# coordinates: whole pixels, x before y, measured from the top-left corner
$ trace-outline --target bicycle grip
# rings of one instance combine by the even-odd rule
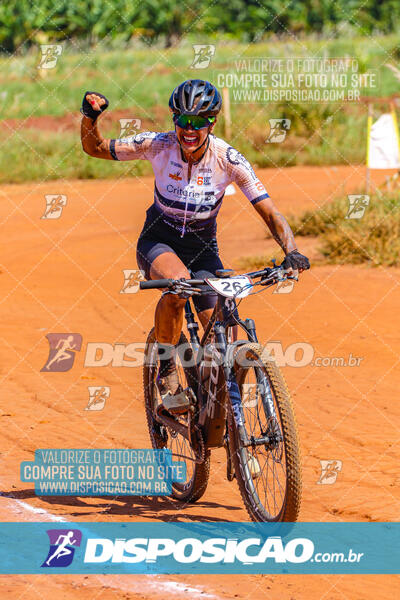
[[[140,289],[152,289],[165,288],[169,287],[171,280],[172,279],[162,279],[158,280],[140,281]]]

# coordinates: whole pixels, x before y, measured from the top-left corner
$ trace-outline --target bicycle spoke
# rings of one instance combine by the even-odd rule
[[[270,445],[254,446],[250,452],[250,446],[247,453],[257,461],[260,472],[258,476],[251,481],[260,502],[272,517],[278,516],[284,502],[286,489],[286,459],[283,440],[274,442],[272,438]],[[268,434],[270,438],[273,431],[276,437],[282,436],[282,427],[279,421],[278,410],[275,397],[271,389],[271,397],[275,411],[275,424],[272,419],[268,419],[263,399],[263,394],[258,388],[260,379],[258,371],[264,367],[256,365],[246,371],[246,377],[242,384],[246,384],[251,391],[253,385],[257,386],[254,395],[249,394],[250,398],[244,405],[245,426],[249,439],[258,439]],[[262,379],[269,381],[264,372]]]

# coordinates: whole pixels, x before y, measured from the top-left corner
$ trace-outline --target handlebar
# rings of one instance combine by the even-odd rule
[[[162,279],[158,280],[141,281],[139,285],[140,289],[150,289],[165,288],[169,287],[169,286],[173,280],[171,279]]]
[[[140,289],[163,289],[167,288],[171,289],[178,288],[179,284],[184,285],[186,289],[189,287],[195,287],[206,283],[205,279],[185,279],[183,278],[179,280],[173,279],[164,279],[145,281],[140,281]],[[274,266],[273,268],[267,267],[261,270],[245,273],[245,275],[252,279],[257,278],[262,278],[262,281],[258,282],[258,285],[269,286],[279,282],[282,278],[283,268],[280,266]],[[195,292],[200,294],[200,289]]]
[[[173,287],[176,284],[181,280],[169,279],[159,279],[161,280],[140,281],[140,289],[160,289]],[[191,286],[196,286],[204,284],[206,280],[198,279],[183,279],[182,281]]]

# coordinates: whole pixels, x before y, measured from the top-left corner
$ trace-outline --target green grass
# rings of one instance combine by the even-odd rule
[[[117,177],[122,173],[138,174],[152,174],[151,164],[146,161],[135,161],[120,163],[99,160],[89,157],[82,151],[78,129],[59,132],[22,127],[16,132],[0,131],[0,183],[7,183],[64,178],[108,178]],[[265,144],[266,133],[258,130],[256,124],[252,124],[249,129],[239,131],[231,143],[243,152],[255,167],[291,166],[309,164],[318,165],[343,163],[343,156],[351,164],[362,163],[365,153],[365,141],[362,135],[360,144],[354,145],[352,141],[352,133],[345,122],[336,124],[330,123],[323,126],[320,133],[304,132],[300,135],[289,136],[285,144]],[[147,126],[152,129],[166,130],[171,129],[168,112],[164,117],[160,116],[160,127],[148,121]],[[115,125],[101,128],[105,137],[118,137],[118,128]],[[223,123],[219,122],[215,130],[216,135],[224,137]],[[268,111],[265,107],[263,122],[267,121]],[[354,116],[354,128],[361,116]],[[143,115],[134,113],[135,118]]]
[[[398,83],[390,70],[382,65],[386,62],[397,63],[399,51],[398,36],[375,37],[373,42],[370,38],[358,38],[343,40],[319,41],[303,39],[299,42],[278,41],[248,45],[224,41],[217,43],[216,55],[207,69],[195,70],[190,68],[193,57],[193,51],[188,39],[178,48],[165,49],[137,47],[124,50],[105,50],[101,45],[76,54],[71,47],[65,47],[55,69],[47,70],[45,79],[40,79],[37,67],[40,53],[34,47],[26,56],[0,57],[0,81],[1,85],[0,104],[3,118],[25,118],[30,115],[58,115],[79,110],[82,93],[89,87],[102,92],[110,98],[113,108],[139,107],[143,112],[157,105],[166,105],[172,88],[184,79],[195,76],[215,80],[216,74],[232,68],[235,59],[261,57],[273,58],[342,57],[353,57],[358,60],[361,71],[377,69],[379,73],[379,87],[373,91],[366,90],[365,94],[386,96],[398,92]]]
[[[26,130],[22,136],[15,134],[5,142],[2,135],[0,139],[0,183],[17,183],[27,181],[46,181],[64,178],[73,179],[86,179],[115,178],[123,176],[143,175],[152,173],[150,164],[145,161],[137,161],[117,163],[113,161],[93,159],[82,151],[80,140],[74,135],[70,133],[59,134],[46,132],[42,133],[37,130]]]
[[[319,250],[324,261],[333,264],[367,264],[371,266],[400,266],[400,207],[397,196],[374,195],[370,198],[370,203],[361,219],[346,219],[349,203],[347,198],[339,198],[316,212],[308,211],[299,217],[294,217],[287,219],[296,236],[319,236]]]
[[[78,54],[66,46],[55,69],[48,70],[44,78],[39,77],[37,49],[33,49],[25,56],[7,58],[0,56],[0,111],[3,119],[23,119],[48,115],[59,117],[68,113],[78,114],[83,92],[88,89],[103,92],[110,99],[110,109],[126,109],[130,116],[142,119],[145,128],[167,130],[172,127],[167,104],[172,87],[188,77],[200,77],[216,81],[218,73],[231,69],[236,58],[265,57],[269,58],[354,57],[359,61],[361,71],[377,70],[379,74],[379,88],[362,93],[387,96],[398,91],[398,83],[391,71],[382,65],[386,62],[397,63],[400,54],[397,36],[380,36],[372,41],[368,38],[325,40],[303,39],[299,42],[277,41],[250,45],[211,39],[217,45],[216,54],[208,69],[194,70],[190,68],[194,52],[188,39],[177,48],[168,49],[135,47],[124,50],[106,50],[101,45]],[[258,167],[352,163],[359,164],[365,160],[366,109],[364,104],[350,103],[342,107],[340,103],[282,103],[232,104],[231,109],[234,126],[230,142]],[[121,166],[88,158],[81,151],[78,132],[57,133],[37,130],[22,124],[20,135],[10,135],[4,127],[0,135],[0,182],[11,182],[62,177],[115,177],[122,172],[151,173],[150,166],[137,163]],[[269,130],[268,119],[281,117],[292,119],[291,128],[283,144],[265,144]],[[215,130],[216,135],[225,137],[222,117]],[[118,135],[116,125],[109,130],[103,126],[105,135]]]

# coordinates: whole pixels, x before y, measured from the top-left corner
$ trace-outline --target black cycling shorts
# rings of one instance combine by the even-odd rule
[[[217,269],[223,269],[223,265],[219,256],[218,246],[215,236],[215,227],[210,229],[196,232],[186,232],[184,237],[180,237],[180,231],[159,218],[155,220],[151,209],[149,209],[144,227],[140,235],[137,246],[137,262],[139,267],[144,273],[146,279],[150,280],[150,267],[156,257],[165,252],[173,252],[179,257],[191,274],[192,278],[201,279],[214,276]],[[193,296],[193,301],[197,312],[215,307],[217,295],[208,286],[204,286],[204,290],[201,296]]]

